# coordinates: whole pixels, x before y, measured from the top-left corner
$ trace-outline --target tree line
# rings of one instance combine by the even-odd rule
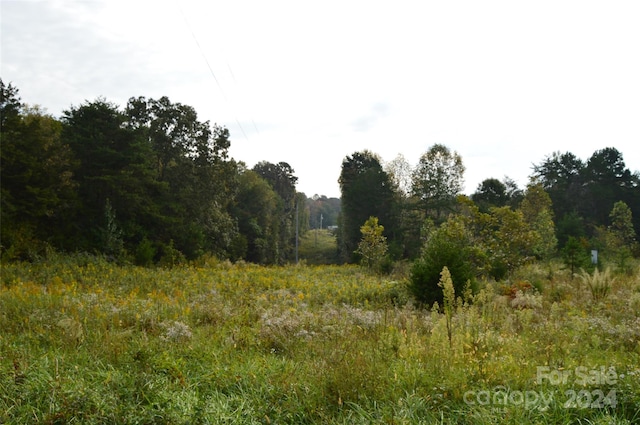
[[[499,278],[524,261],[562,255],[576,266],[584,263],[585,253],[592,247],[622,257],[636,254],[640,225],[640,176],[626,169],[621,152],[611,147],[598,150],[585,162],[570,153],[553,153],[533,166],[529,186],[520,189],[509,177],[485,179],[470,197],[461,196],[465,169],[461,155],[438,143],[430,147],[413,167],[402,155],[387,163],[371,151],[356,152],[344,158],[339,179],[341,199],[297,193],[295,171],[287,162],[261,162],[252,167],[229,157],[230,133],[225,127],[200,121],[193,107],[161,99],[131,98],[123,109],[103,98],[68,108],[59,119],[21,102],[17,88],[0,80],[1,192],[1,251],[3,259],[34,259],[50,250],[99,253],[114,259],[143,265],[172,264],[206,255],[265,264],[282,264],[295,260],[296,222],[300,236],[312,228],[337,226],[338,256],[341,262],[361,262],[383,269],[405,258],[421,265],[460,262],[463,275],[483,273]],[[456,267],[447,264],[457,282]],[[374,245],[384,240],[384,249]]]
[[[387,245],[386,255],[379,267],[390,266],[397,259],[411,259],[427,268],[437,284],[442,266],[446,265],[455,272],[467,269],[453,280],[463,282],[474,274],[485,273],[499,279],[528,260],[548,258],[559,255],[572,257],[575,266],[584,265],[590,249],[598,249],[608,258],[624,264],[624,259],[639,254],[637,241],[640,234],[640,175],[625,168],[622,153],[611,147],[597,150],[585,163],[570,153],[553,153],[533,166],[529,184],[521,190],[511,178],[486,178],[469,198],[461,194],[465,168],[461,156],[442,144],[434,144],[422,155],[414,168],[402,155],[385,164],[378,155],[369,151],[355,152],[343,160],[340,178],[342,209],[338,239],[341,259],[348,262],[371,261],[363,258],[361,244],[373,231],[367,227],[371,217],[375,217],[384,230],[384,240]],[[459,267],[452,267],[452,263],[459,263]]]
[[[114,259],[148,265],[156,263],[169,264],[206,255],[265,264],[282,264],[294,259],[296,206],[298,206],[299,230],[302,234],[313,224],[318,214],[323,213],[325,226],[335,224],[337,214],[335,200],[317,196],[310,198],[296,191],[297,176],[289,163],[260,162],[250,169],[243,163],[229,157],[230,135],[227,128],[199,120],[193,108],[167,99],[131,98],[123,109],[103,99],[68,108],[58,120],[41,109],[22,103],[17,88],[1,81],[0,120],[2,177],[1,182],[1,250],[4,259],[32,259],[43,255],[47,249],[102,254]]]

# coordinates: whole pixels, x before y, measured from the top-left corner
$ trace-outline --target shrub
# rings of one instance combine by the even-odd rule
[[[455,292],[459,294],[463,293],[465,283],[474,278],[474,268],[470,259],[472,255],[471,248],[466,238],[462,224],[454,221],[445,223],[431,234],[420,258],[414,262],[411,272],[410,288],[414,296],[419,303],[430,305],[437,301],[441,306],[443,302],[443,294],[439,284],[443,268],[447,267],[453,280]]]
[[[153,264],[153,261],[156,254],[156,249],[151,241],[144,237],[137,247],[135,253],[135,261],[137,265],[144,266],[149,266]]]
[[[590,290],[594,301],[602,300],[607,296],[611,289],[611,285],[615,280],[615,278],[611,277],[610,269],[606,268],[604,272],[600,273],[596,267],[592,275],[582,269],[579,276],[582,282],[586,283]]]
[[[585,246],[586,242],[569,235],[568,241],[562,249],[561,252],[564,264],[571,272],[572,277],[579,268],[586,267],[589,263],[589,255]]]
[[[183,263],[186,261],[184,254],[180,251],[174,247],[174,243],[172,239],[169,244],[163,245],[161,251],[162,255],[159,261],[159,265],[163,267],[170,268]]]
[[[385,257],[388,250],[386,238],[383,234],[384,230],[383,226],[378,224],[378,217],[370,217],[360,229],[362,236],[361,240],[356,251],[361,257],[361,264],[370,269],[380,272],[383,266]]]

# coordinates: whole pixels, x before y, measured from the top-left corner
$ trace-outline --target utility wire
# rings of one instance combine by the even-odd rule
[[[184,21],[192,36],[214,80],[223,98],[227,104],[231,104],[230,103],[224,92],[221,85],[200,44],[193,30],[190,25],[188,20],[182,8],[179,9],[183,17]],[[247,141],[249,140],[248,136],[243,127],[236,116],[234,119],[241,131]],[[235,82],[235,77],[231,71],[229,64],[227,64],[230,72]],[[257,127],[255,124],[252,120],[254,126],[257,131]]]

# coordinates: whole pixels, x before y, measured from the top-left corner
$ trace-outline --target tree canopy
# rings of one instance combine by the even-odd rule
[[[417,197],[419,204],[427,216],[431,217],[438,221],[444,219],[446,214],[452,211],[455,204],[456,196],[462,192],[465,168],[460,155],[456,151],[452,152],[447,146],[440,144],[434,144],[420,158],[419,162],[412,175],[412,194]]]
[[[595,151],[585,162],[571,153],[554,152],[533,167],[530,183],[523,191],[512,179],[486,178],[469,198],[461,195],[465,169],[461,155],[442,144],[433,144],[413,166],[401,154],[387,164],[371,150],[357,151],[343,159],[339,181],[341,199],[317,195],[310,198],[296,190],[298,179],[290,163],[259,161],[251,169],[230,157],[231,135],[228,128],[199,119],[195,108],[163,98],[132,97],[123,108],[102,98],[69,107],[58,119],[42,109],[22,103],[17,88],[0,80],[1,241],[0,250],[3,259],[30,260],[46,254],[49,249],[98,253],[118,261],[168,265],[205,256],[267,264],[283,264],[295,260],[296,237],[311,228],[337,226],[337,250],[342,261],[355,262],[363,257],[390,260],[417,260],[417,269],[435,283],[443,266],[462,276],[488,274],[501,279],[525,261],[546,260],[560,252],[575,268],[589,247],[600,248],[622,268],[631,255],[640,255],[640,175],[627,169],[621,152],[611,146]],[[384,246],[384,255],[372,249]]]
[[[342,169],[339,181],[342,196],[339,242],[339,251],[343,261],[355,261],[355,251],[361,236],[360,229],[363,223],[371,216],[377,217],[380,223],[385,229],[385,234],[388,235],[394,224],[393,212],[394,194],[393,187],[390,177],[383,169],[379,157],[369,151],[356,152],[345,158],[342,164]]]

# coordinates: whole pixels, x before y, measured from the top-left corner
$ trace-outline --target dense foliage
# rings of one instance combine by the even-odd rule
[[[425,253],[432,250],[430,223],[437,228],[456,216],[464,217],[476,253],[466,263],[476,277],[488,274],[500,280],[525,261],[549,260],[560,253],[575,268],[592,248],[624,270],[632,257],[640,255],[640,176],[626,169],[621,152],[611,147],[599,150],[584,162],[571,153],[554,153],[535,166],[529,186],[521,190],[511,179],[486,178],[468,200],[460,202],[465,168],[460,154],[439,143],[428,148],[413,168],[402,155],[386,164],[373,151],[356,152],[344,158],[339,179],[341,199],[314,195],[311,199],[296,190],[297,179],[293,167],[285,162],[259,162],[251,169],[228,155],[232,137],[225,127],[200,121],[193,107],[161,99],[131,98],[123,108],[102,99],[71,107],[58,119],[21,102],[16,88],[1,81],[0,115],[2,178],[1,252],[3,260],[38,259],[52,250],[97,253],[122,263],[170,265],[207,255],[262,264],[283,264],[296,260],[296,227],[299,239],[310,229],[330,228],[338,236],[335,261],[355,262],[360,260],[361,226],[372,216],[383,226],[387,246],[385,264],[405,260],[425,262]]]
[[[385,229],[385,235],[391,242],[393,238],[393,229],[396,222],[394,215],[394,192],[389,175],[384,171],[380,160],[378,156],[368,151],[354,153],[344,159],[339,180],[342,196],[341,220],[339,222],[338,245],[339,253],[344,261],[357,261],[357,256],[355,252],[361,237],[360,227],[372,216],[377,217],[380,223]]]
[[[287,162],[260,162],[251,168],[229,157],[230,135],[226,128],[199,121],[194,108],[162,99],[131,98],[123,109],[102,99],[69,108],[59,119],[21,103],[17,89],[0,81],[1,192],[0,367],[0,423],[514,423],[637,423],[640,419],[639,383],[640,297],[639,238],[640,176],[626,169],[621,153],[612,147],[597,151],[584,163],[572,154],[554,153],[535,168],[530,184],[522,190],[509,178],[485,180],[470,198],[460,194],[464,170],[460,155],[436,144],[423,154],[414,170],[401,155],[388,165],[368,150],[345,157],[339,179],[342,199],[297,193],[295,171]],[[616,375],[613,381],[559,383],[539,375],[541,369],[555,373],[584,370]],[[354,266],[308,266],[304,265],[359,261],[376,275]],[[551,397],[528,405],[530,395]],[[297,266],[285,265],[298,259],[298,247],[304,261]]]
[[[306,196],[297,193],[295,187],[297,179],[290,164],[261,162],[251,170],[229,157],[230,135],[226,127],[199,121],[196,111],[190,106],[171,102],[166,96],[159,99],[131,98],[124,109],[102,99],[70,107],[59,120],[36,108],[31,108],[21,103],[17,88],[2,83],[2,129],[2,256],[6,259],[35,259],[45,255],[49,248],[65,251],[99,253],[115,260],[147,265],[154,263],[171,264],[206,254],[236,260],[242,259],[263,264],[283,263],[294,259],[296,206],[302,234],[309,228],[309,215]]]

